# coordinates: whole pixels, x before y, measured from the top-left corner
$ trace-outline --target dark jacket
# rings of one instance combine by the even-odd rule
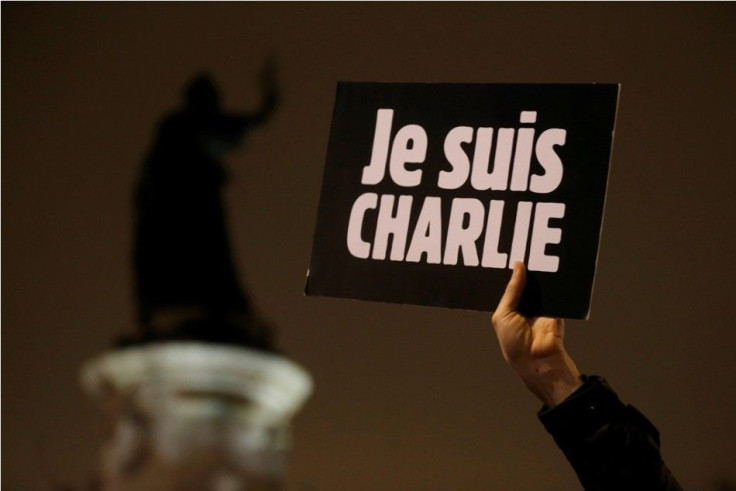
[[[561,403],[553,408],[543,407],[538,414],[540,420],[562,450],[577,474],[586,491],[610,490],[678,490],[682,489],[661,458],[659,432],[646,417],[633,407],[622,403],[604,379],[596,376],[583,376],[584,385]]]

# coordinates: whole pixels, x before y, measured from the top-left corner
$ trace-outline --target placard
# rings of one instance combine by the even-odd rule
[[[305,289],[305,294],[366,300],[487,311],[494,311],[517,259],[527,264],[527,285],[520,310],[529,315],[544,315],[577,319],[588,317],[596,267],[619,88],[618,84],[518,84],[364,83],[342,82],[338,84],[311,259]]]

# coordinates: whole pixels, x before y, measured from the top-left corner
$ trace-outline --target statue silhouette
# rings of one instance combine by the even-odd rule
[[[277,97],[272,64],[266,64],[262,80],[263,98],[258,110],[247,114],[227,113],[221,108],[219,91],[206,73],[195,76],[186,87],[183,107],[165,117],[159,127],[152,148],[144,163],[135,194],[136,226],[135,230],[134,263],[141,335],[137,342],[183,339],[240,344],[273,351],[268,328],[256,315],[238,280],[229,243],[221,191],[228,178],[221,159],[240,145],[247,132],[267,120],[276,106]]]

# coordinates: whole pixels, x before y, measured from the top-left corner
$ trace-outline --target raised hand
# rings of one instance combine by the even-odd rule
[[[580,374],[575,364],[566,352],[563,342],[564,332],[564,320],[546,317],[526,317],[519,313],[517,309],[526,283],[526,271],[522,262],[515,262],[511,278],[495,312],[491,318],[504,357],[522,379],[531,392],[535,395],[546,405],[551,407],[557,405],[581,385]]]

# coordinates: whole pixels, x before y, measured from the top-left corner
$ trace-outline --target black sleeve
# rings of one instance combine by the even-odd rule
[[[642,489],[651,490],[682,490],[661,458],[659,433],[649,420],[632,406],[623,404],[604,379],[596,376],[583,377],[584,385],[557,406],[551,408],[543,407],[538,414],[540,420],[563,452],[574,469],[585,491]]]

